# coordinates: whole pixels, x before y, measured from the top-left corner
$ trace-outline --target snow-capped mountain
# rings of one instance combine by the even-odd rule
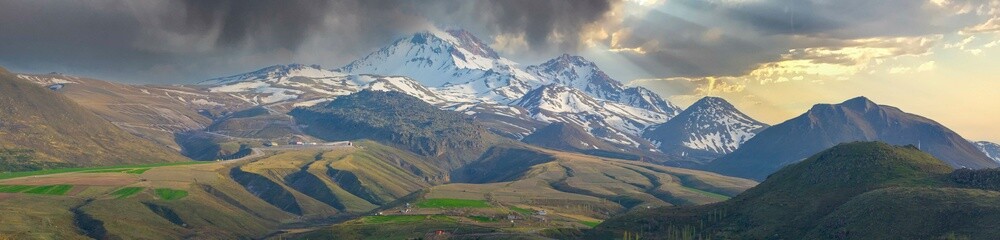
[[[680,109],[664,100],[647,89],[641,87],[625,88],[622,83],[611,78],[594,63],[587,60],[582,57],[565,54],[541,64],[527,67],[526,71],[549,83],[559,84],[578,89],[596,98],[616,102],[665,114],[671,117],[677,114]]]
[[[295,106],[310,106],[317,103],[330,100],[334,97],[346,95],[366,89],[403,92],[433,104],[445,103],[444,99],[434,92],[424,87],[415,81],[406,77],[388,77],[372,75],[351,75],[324,69],[316,65],[289,64],[272,66],[248,73],[226,77],[207,80],[200,83],[210,92],[225,93],[251,103],[261,105],[291,103]]]
[[[468,32],[461,30],[438,31],[433,30],[418,33],[409,37],[398,39],[391,44],[376,51],[339,69],[340,72],[359,74],[371,74],[393,76],[406,76],[414,79],[426,86],[434,88],[440,88],[442,93],[452,96],[451,101],[478,101],[509,102],[520,97],[535,86],[541,83],[538,79],[524,71],[514,62],[499,56],[492,49]]]
[[[716,97],[704,97],[675,117],[665,123],[651,127],[643,134],[644,137],[658,144],[660,149],[665,152],[679,154],[696,158],[709,159],[735,151],[738,147],[768,126],[745,115],[724,99]]]
[[[600,139],[628,149],[653,149],[653,145],[641,137],[642,130],[650,126],[665,122],[680,112],[678,108],[647,89],[639,87],[627,88],[599,69],[597,65],[579,56],[563,55],[538,65],[523,68],[518,64],[502,57],[470,33],[460,30],[441,31],[431,30],[400,39],[336,70],[298,64],[273,66],[256,71],[202,82],[207,91],[228,94],[254,104],[291,107],[308,106],[365,89],[403,92],[443,108],[474,116],[496,133],[516,139],[520,139],[553,122],[565,122],[584,130]]]
[[[990,142],[982,141],[978,141],[980,142],[974,142],[974,144],[990,158],[995,161],[1000,162],[1000,144],[998,144]]]
[[[570,123],[579,127],[601,139],[623,146],[639,147],[642,143],[638,137],[643,129],[651,125],[665,121],[670,118],[667,115],[629,106],[619,103],[597,99],[576,88],[558,84],[551,84],[542,86],[531,91],[514,104],[528,110],[533,119],[549,123],[556,122]]]

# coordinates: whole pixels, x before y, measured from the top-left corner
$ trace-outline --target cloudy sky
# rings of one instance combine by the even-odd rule
[[[682,107],[705,95],[724,96],[753,117],[775,124],[806,111],[813,103],[836,103],[858,95],[940,121],[970,139],[1000,141],[1000,33],[1000,0],[600,0],[410,1],[360,0],[336,1],[306,0],[263,1],[135,0],[0,0],[0,66],[19,72],[59,72],[123,82],[163,84],[186,83],[253,70],[269,65],[292,63],[317,64],[333,69],[409,33],[432,28],[462,28],[474,33],[506,57],[525,64],[535,64],[563,53],[582,55],[595,62],[612,76],[628,84],[649,87]]]

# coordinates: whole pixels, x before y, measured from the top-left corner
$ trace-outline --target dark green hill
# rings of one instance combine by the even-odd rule
[[[328,141],[369,139],[411,151],[420,155],[432,157],[440,161],[436,164],[447,169],[455,169],[477,159],[491,146],[508,141],[492,133],[461,113],[439,109],[421,100],[403,93],[374,91],[365,90],[351,95],[340,97],[325,105],[295,109],[290,113],[298,124],[307,126],[302,131]]]
[[[187,160],[171,150],[135,136],[121,129],[63,96],[36,84],[18,78],[14,75],[0,70],[0,150],[0,171],[21,171],[60,167],[129,164],[182,161]]]
[[[865,193],[854,198],[821,220],[803,239],[996,239],[1000,234],[1000,192],[974,189],[942,188],[886,188]]]
[[[958,236],[982,236],[992,230],[976,231],[975,224],[963,225],[957,223],[987,221],[1000,217],[1000,208],[986,206],[1000,200],[999,193],[972,189],[957,189],[952,187],[974,188],[973,184],[959,184],[947,164],[911,146],[902,147],[876,142],[857,142],[838,145],[778,171],[761,184],[728,201],[705,206],[665,208],[628,214],[607,221],[590,234],[595,238],[624,236],[625,232],[654,238],[683,239],[693,237],[734,239],[831,239],[842,238],[879,239],[892,238],[905,239],[942,237],[954,233]],[[948,214],[959,214],[968,212],[980,213],[964,216],[973,220],[954,221]],[[988,182],[970,174],[964,174],[964,182]],[[907,235],[891,235],[897,231],[921,228]],[[927,224],[944,221],[949,223],[933,228],[922,227]],[[889,221],[895,226],[883,228],[871,226],[888,226],[887,222],[874,225],[881,220]]]

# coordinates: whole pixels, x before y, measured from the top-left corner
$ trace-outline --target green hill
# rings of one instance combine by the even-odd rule
[[[417,98],[398,92],[365,91],[340,97],[326,105],[295,109],[290,114],[295,117],[296,123],[308,126],[303,130],[309,134],[329,141],[346,140],[369,139],[411,151],[420,155],[432,157],[439,161],[434,164],[449,169],[454,169],[475,160],[491,146],[507,141],[479,125],[473,123],[472,119],[458,112],[441,110]]]
[[[121,129],[70,100],[48,89],[28,81],[20,79],[14,75],[5,71],[0,71],[0,150],[0,171],[24,171],[60,167],[185,161],[182,156],[166,148],[135,136]]]
[[[955,187],[976,188],[974,183],[989,182],[978,178],[977,174],[954,175],[947,164],[911,146],[901,147],[875,142],[856,142],[842,144],[819,153],[799,163],[788,166],[772,175],[759,185],[728,201],[705,206],[666,208],[628,214],[608,220],[591,233],[592,238],[621,237],[626,233],[649,237],[654,236],[670,239],[708,238],[739,239],[833,239],[837,238],[864,239],[898,239],[962,237],[986,237],[994,230],[978,229],[983,225],[995,225],[1000,214],[994,203],[1000,200],[1000,193],[975,189],[960,189]],[[954,219],[955,214],[977,212],[960,216],[967,218],[960,221]],[[954,180],[960,178],[970,185]]]

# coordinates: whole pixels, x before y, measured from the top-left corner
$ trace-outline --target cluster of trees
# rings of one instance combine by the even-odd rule
[[[982,169],[974,170],[965,168],[956,170],[949,175],[949,178],[954,182],[962,186],[996,191],[1000,191],[1000,169]]]

